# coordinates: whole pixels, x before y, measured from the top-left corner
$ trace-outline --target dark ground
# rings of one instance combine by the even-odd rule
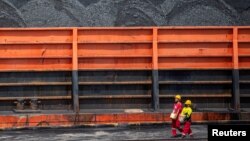
[[[196,25],[250,25],[250,0],[0,0],[0,27],[50,27],[85,26],[161,26]]]
[[[156,125],[158,126],[138,127],[117,127],[95,128],[78,128],[56,129],[51,129],[31,130],[9,131],[0,131],[0,140],[3,141],[60,141],[93,141],[97,140],[106,141],[115,140],[113,141],[128,140],[141,140],[145,141],[150,140],[170,140],[170,130],[171,130],[170,126],[162,126]],[[207,140],[207,125],[193,125],[192,128],[195,137],[191,140]],[[188,135],[184,140],[179,137],[177,139],[182,141],[191,139]]]

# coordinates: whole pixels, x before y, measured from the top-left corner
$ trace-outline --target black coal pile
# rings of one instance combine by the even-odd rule
[[[85,18],[88,22],[88,26],[114,26],[114,22],[115,22],[118,16],[119,6],[123,0],[100,0],[96,3],[93,3],[86,7],[86,12],[84,15]]]
[[[84,14],[86,13],[85,7],[79,2],[76,0],[30,0],[30,1],[20,8],[20,10],[27,24],[27,26],[32,27],[59,27],[66,26],[64,27],[73,26],[85,26],[87,25],[84,18]]]
[[[31,1],[29,0],[9,0],[7,1],[11,3],[17,8],[19,8],[26,4],[28,1]]]
[[[166,25],[166,19],[164,14],[161,10],[161,9],[154,5],[151,1],[147,0],[127,0],[119,3],[117,18],[115,22],[115,25],[118,26],[147,26]]]
[[[77,0],[85,6],[87,6],[91,4],[99,2],[101,0]]]
[[[0,0],[0,27],[57,27],[80,26],[211,26],[215,25],[219,26],[226,25],[250,25],[250,0]]]
[[[0,27],[24,27],[26,25],[19,10],[12,5],[12,4],[7,1],[4,0],[0,0]]]
[[[250,7],[249,9],[243,12],[241,16],[242,25],[248,25],[249,27],[250,23]]]
[[[239,18],[236,11],[231,7],[224,2],[225,1],[215,0],[208,1],[206,0],[179,0],[177,4],[174,4],[174,6],[171,11],[167,14],[168,25],[183,25],[181,26],[189,25],[200,26],[219,25],[236,25],[239,20]]]

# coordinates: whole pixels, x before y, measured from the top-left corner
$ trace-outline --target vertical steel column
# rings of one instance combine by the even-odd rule
[[[240,95],[239,78],[239,66],[238,45],[238,29],[239,28],[235,27],[233,29],[233,62],[232,79],[233,84],[232,88],[233,87],[232,91],[233,95],[233,106],[234,110],[239,111],[240,109]]]
[[[152,69],[153,67],[152,72],[152,96],[151,94],[152,98],[151,99],[152,103],[152,107],[155,111],[159,109],[159,85],[158,78],[159,80],[158,75],[158,30],[157,28],[153,28],[153,44],[152,51],[153,49],[152,64]]]
[[[73,52],[72,57],[72,94],[73,104],[73,108],[74,112],[78,113],[79,111],[79,97],[78,93],[79,89],[78,82],[78,39],[77,39],[78,37],[77,28],[74,28],[73,31],[73,35],[72,50],[72,54]]]

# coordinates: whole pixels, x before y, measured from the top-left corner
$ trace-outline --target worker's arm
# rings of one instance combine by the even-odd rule
[[[189,107],[186,111],[186,113],[185,113],[187,118],[189,118],[190,117],[192,113],[192,109],[190,108]]]

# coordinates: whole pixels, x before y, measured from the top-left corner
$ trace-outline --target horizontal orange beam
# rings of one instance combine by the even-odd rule
[[[10,44],[6,45],[0,45],[0,55],[1,53],[0,59],[7,58],[5,59],[18,58],[42,58],[71,58],[72,56],[71,44],[48,44],[42,45],[44,44],[32,45],[26,45],[20,44],[22,45],[14,44]]]
[[[250,26],[243,27],[232,27],[228,26],[222,27],[215,27],[210,26],[206,27],[121,27],[117,28],[111,27],[106,28],[102,27],[88,28],[83,27],[79,28],[0,28],[0,55],[0,71],[36,71],[73,70],[103,70],[111,69],[122,70],[129,70],[170,69],[234,69],[235,58],[239,58],[239,69],[250,69]],[[237,39],[233,39],[233,30],[234,28],[238,31]],[[233,45],[238,46],[238,53],[233,54]],[[153,35],[153,29],[158,32]],[[153,58],[158,61],[153,63]],[[74,59],[72,58],[74,53]]]
[[[110,56],[122,56],[120,57],[127,56],[147,56],[151,57],[152,53],[152,45],[150,44],[115,44],[109,43],[111,44],[79,44],[78,47],[78,56],[81,57],[87,57]]]
[[[81,43],[86,43],[111,42],[109,43],[116,42],[126,43],[129,42],[151,42],[152,40],[152,30],[148,29],[132,29],[134,30],[128,29],[121,30],[109,29],[101,29],[97,30],[93,29],[94,30],[79,30],[78,37],[78,42]]]
[[[88,69],[132,69],[130,70],[137,69],[151,69],[151,58],[122,58],[116,59],[108,58],[102,59],[104,58],[88,58],[84,59],[79,59],[79,69],[83,69],[81,70]]]
[[[87,125],[110,124],[133,124],[156,123],[170,123],[169,113],[159,113],[161,112],[155,113],[147,112],[145,113],[117,113],[101,114],[88,113],[90,114],[85,113],[81,113],[77,115],[71,113],[65,114],[36,114],[28,115],[30,114],[24,115],[0,115],[0,129],[11,129],[22,128],[45,127],[63,127],[76,126]],[[232,115],[235,113],[219,112],[194,112],[192,115],[192,122],[207,122],[222,121],[226,122],[230,120],[234,120]],[[244,116],[250,116],[250,113],[244,113]]]
[[[0,34],[1,36],[0,40],[0,44],[37,44],[56,43],[70,43],[72,40],[71,31],[70,29],[68,30],[44,30],[40,31],[32,30],[0,30]]]
[[[204,56],[211,57],[215,56],[220,57],[229,56],[227,57],[232,57],[232,44],[228,43],[183,43],[180,44],[176,43],[165,43],[163,44],[159,44],[158,48],[159,56],[160,57],[180,57],[184,56],[189,57],[202,57]]]
[[[71,70],[71,59],[1,59],[0,62],[0,70],[3,71],[14,70],[12,71],[19,70],[28,70],[26,71],[33,70],[45,70],[43,71],[50,70],[55,70],[53,71],[60,70]]]
[[[185,58],[174,57],[170,58],[160,58],[159,61],[159,69],[164,69],[168,68],[175,69],[181,68],[185,69],[211,69],[215,68],[228,69],[232,68],[232,58],[208,58],[210,57],[204,58],[195,58],[187,57]]]
[[[158,37],[158,41],[161,42],[232,42],[232,30],[230,29],[181,29],[183,30],[177,29],[159,29]]]

